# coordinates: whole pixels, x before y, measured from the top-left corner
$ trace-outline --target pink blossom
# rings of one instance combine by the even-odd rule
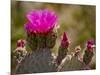
[[[25,25],[25,30],[30,33],[47,33],[53,30],[53,28],[58,27],[57,22],[57,18],[56,14],[52,11],[46,9],[44,10],[37,10],[29,12],[26,16],[28,20],[28,21]]]

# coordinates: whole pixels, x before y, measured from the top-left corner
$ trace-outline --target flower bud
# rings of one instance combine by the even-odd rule
[[[22,59],[23,60],[27,53],[25,46],[26,44],[26,40],[21,39],[17,41],[17,47],[14,51],[13,54],[14,52],[14,56],[16,60],[16,63],[21,63]]]
[[[69,44],[68,38],[66,32],[64,32],[63,37],[61,41],[61,46],[62,48],[66,48],[70,45]]]
[[[25,47],[26,41],[26,40],[21,39],[17,41],[17,47],[23,47],[21,48]]]
[[[94,54],[93,51],[94,45],[94,41],[93,40],[89,40],[88,42],[87,40],[87,47],[84,54],[83,58],[83,62],[87,65],[90,63]]]
[[[93,40],[88,40],[87,43],[87,50],[92,51],[93,51],[94,45],[95,44]]]
[[[64,31],[63,37],[61,41],[61,44],[58,51],[58,55],[56,61],[58,65],[60,64],[63,58],[67,55],[69,43],[66,33]]]

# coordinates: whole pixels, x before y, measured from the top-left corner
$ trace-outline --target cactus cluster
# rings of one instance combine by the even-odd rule
[[[25,24],[26,35],[27,35],[25,42],[24,40],[22,40],[18,41],[17,49],[14,51],[16,59],[18,64],[16,66],[16,70],[15,74],[24,74],[35,73],[52,72],[69,71],[78,70],[82,70],[91,69],[90,65],[89,67],[91,61],[94,54],[94,52],[95,44],[93,40],[91,40],[87,41],[85,51],[84,49],[82,54],[80,46],[76,47],[74,52],[68,52],[70,51],[69,46],[70,45],[67,33],[65,32],[64,31],[63,36],[61,40],[61,43],[58,49],[58,55],[56,56],[55,57],[51,50],[55,45],[56,40],[57,36],[57,32],[54,30],[58,28],[57,21],[57,17],[54,12],[46,10],[41,10],[37,11],[33,11],[27,15],[28,20],[29,20],[27,24]],[[24,46],[28,45],[32,51],[31,53],[28,53],[26,47]]]

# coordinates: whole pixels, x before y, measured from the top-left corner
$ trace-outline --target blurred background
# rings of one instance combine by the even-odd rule
[[[26,16],[25,18],[26,13],[32,10],[44,9],[48,9],[52,10],[57,14],[58,18],[58,24],[60,25],[60,29],[58,31],[58,35],[57,42],[55,46],[52,50],[55,54],[57,53],[57,49],[58,49],[60,42],[61,36],[65,30],[65,32],[67,32],[70,42],[70,50],[72,50],[73,51],[75,47],[79,45],[83,48],[84,48],[85,44],[88,39],[94,39],[95,41],[96,37],[96,6],[86,5],[82,5],[66,4],[50,3],[35,2],[31,2],[27,1],[26,2],[22,1],[12,1],[11,8],[11,51],[12,51],[16,48],[16,44],[17,40],[21,39],[25,39],[26,37],[25,31],[24,29],[24,25],[27,21]]]

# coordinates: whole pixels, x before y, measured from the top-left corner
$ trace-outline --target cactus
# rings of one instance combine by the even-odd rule
[[[59,66],[62,68],[59,69],[58,67],[58,71],[67,71],[80,70],[84,70],[84,68],[85,64],[79,60],[78,59],[76,56],[74,56],[70,59],[72,60],[67,60],[67,59]]]
[[[34,52],[32,52],[32,53],[27,55],[20,65],[17,71],[15,72],[18,74],[24,74],[27,73],[25,74],[30,73],[36,73],[49,72],[55,72],[56,70],[56,66],[53,62],[53,56],[52,58],[50,49],[46,48],[42,49],[39,49]]]
[[[45,10],[38,10],[40,11],[35,11],[29,12],[28,16],[27,14],[28,23],[23,27],[25,27],[26,35],[27,35],[26,39],[26,43],[30,48],[32,52],[28,52],[27,54],[26,47],[24,46],[26,46],[23,42],[23,41],[18,42],[17,49],[19,50],[15,50],[15,57],[19,56],[18,57],[16,60],[20,60],[21,57],[22,59],[16,66],[16,70],[15,74],[24,74],[35,73],[52,72],[68,71],[79,70],[83,70],[87,69],[86,66],[88,66],[90,70],[91,69],[89,65],[89,64],[91,61],[94,54],[93,53],[93,49],[95,44],[91,41],[88,41],[87,44],[86,50],[83,50],[84,54],[83,56],[81,50],[80,46],[76,47],[74,52],[70,52],[70,48],[69,47],[70,43],[69,42],[68,36],[65,31],[61,40],[61,43],[58,50],[58,55],[56,56],[54,56],[51,50],[55,45],[56,44],[57,32],[54,31],[60,26],[58,25],[57,24],[57,17],[53,11]],[[24,49],[26,50],[23,50]],[[22,57],[23,56],[25,57]]]

